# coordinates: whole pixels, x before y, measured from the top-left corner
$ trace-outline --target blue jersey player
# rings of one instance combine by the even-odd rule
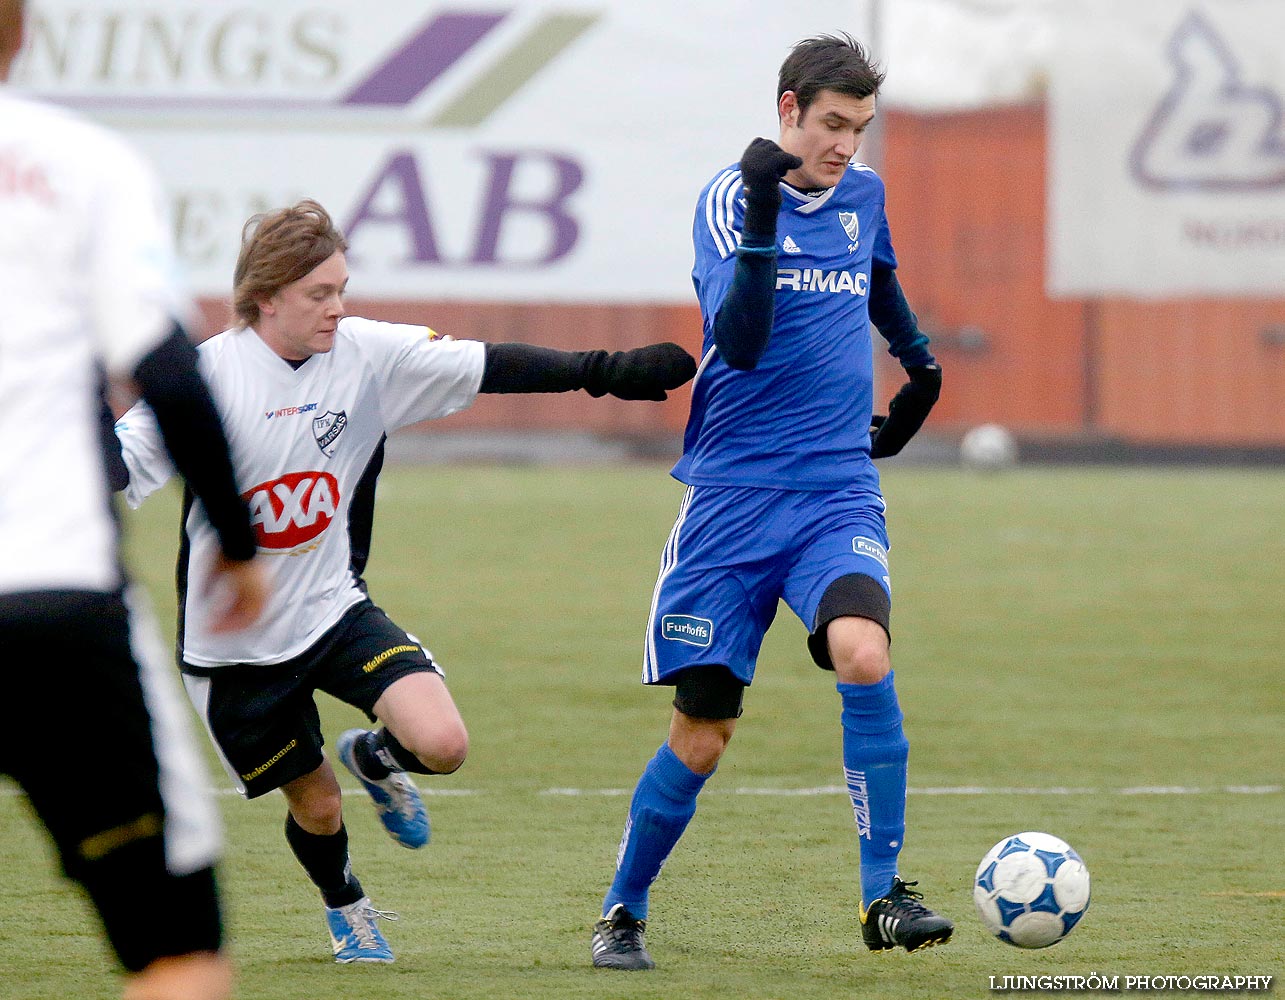
[[[809,629],[808,648],[817,665],[836,673],[841,704],[843,764],[860,846],[863,940],[874,951],[900,946],[912,951],[949,940],[953,923],[933,913],[897,871],[905,824],[908,752],[889,654],[890,575],[883,500],[873,459],[897,453],[921,426],[940,391],[941,372],[901,291],[884,206],[884,184],[873,170],[852,160],[873,116],[882,74],[850,37],[821,36],[798,43],[781,67],[778,90],[779,143],[756,138],[737,164],[720,171],[703,190],[696,207],[694,281],[704,320],[704,355],[694,386],[683,456],[672,473],[688,486],[663,553],[647,631],[643,680],[676,688],[670,731],[636,786],[619,851],[617,869],[591,940],[594,966],[632,970],[655,967],[643,941],[650,887],[694,813],[697,797],[730,741],[764,636],[782,597]],[[909,375],[885,417],[872,417],[871,321]]]

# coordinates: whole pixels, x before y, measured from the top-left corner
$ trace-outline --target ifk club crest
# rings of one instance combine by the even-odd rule
[[[855,251],[859,244],[859,220],[857,212],[847,212],[839,211],[838,218],[851,243],[848,249],[850,253]]]
[[[334,453],[338,439],[343,432],[347,425],[348,419],[346,411],[327,411],[320,416],[314,418],[312,423],[314,439],[325,456],[332,457]]]

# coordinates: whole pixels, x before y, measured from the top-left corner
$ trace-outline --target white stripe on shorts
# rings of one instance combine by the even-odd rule
[[[642,678],[645,683],[655,683],[659,678],[659,669],[656,659],[654,640],[655,620],[660,594],[664,581],[677,565],[679,544],[681,531],[689,506],[694,494],[694,486],[688,486],[684,493],[677,516],[663,551],[660,570],[653,594],[647,625]]]
[[[209,721],[209,706],[211,677],[183,674],[182,679],[189,698],[203,724],[212,745],[219,759],[232,782],[236,791],[243,796],[246,794],[246,788],[239,775],[224,754],[214,734]]]
[[[173,670],[146,599],[136,587],[129,587],[124,596],[129,615],[129,633],[132,653],[139,667],[140,682],[151,723],[153,744],[159,767],[159,789],[165,810],[164,839],[167,869],[173,875],[187,875],[212,865],[220,858],[222,843],[221,825],[198,748],[192,736],[185,706],[174,682]]]

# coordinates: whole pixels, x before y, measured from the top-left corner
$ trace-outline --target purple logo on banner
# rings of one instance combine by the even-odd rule
[[[1228,41],[1201,14],[1193,12],[1180,24],[1168,42],[1167,52],[1174,71],[1170,87],[1149,119],[1131,153],[1130,164],[1133,175],[1146,187],[1163,190],[1249,191],[1285,187],[1285,96],[1267,87],[1250,85],[1244,78],[1241,65]],[[1280,42],[1264,39],[1263,44],[1276,47]]]

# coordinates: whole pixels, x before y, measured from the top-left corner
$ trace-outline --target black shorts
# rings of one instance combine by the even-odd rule
[[[368,599],[354,606],[307,651],[283,663],[267,665],[240,664],[204,669],[184,665],[184,680],[194,704],[208,728],[227,769],[247,798],[255,798],[313,771],[322,764],[323,738],[314,693],[319,690],[358,708],[374,720],[373,707],[385,690],[401,677],[420,672],[442,673],[426,650]]]
[[[0,596],[0,668],[10,709],[0,730],[0,770],[18,780],[54,841],[65,873],[85,887],[106,928],[108,938],[125,968],[137,971],[158,957],[217,949],[221,941],[221,921],[212,868],[220,849],[219,827],[208,784],[168,658],[151,619],[119,593],[50,591]]]

